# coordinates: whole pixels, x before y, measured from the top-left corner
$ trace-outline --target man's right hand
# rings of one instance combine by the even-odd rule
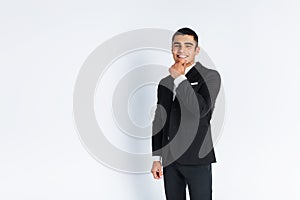
[[[175,79],[179,76],[182,75],[186,74],[185,73],[185,71],[187,64],[186,60],[178,60],[180,61],[176,61],[175,64],[174,64],[169,68],[169,72],[171,76]]]
[[[152,167],[151,172],[155,180],[156,179],[160,179],[162,176],[163,175],[162,170],[162,166],[160,161],[153,161],[153,163]]]

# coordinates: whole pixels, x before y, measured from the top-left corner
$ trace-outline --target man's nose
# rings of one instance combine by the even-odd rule
[[[183,52],[184,50],[184,48],[183,47],[179,47],[178,52]]]

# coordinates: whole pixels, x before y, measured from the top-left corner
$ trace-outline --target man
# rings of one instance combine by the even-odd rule
[[[172,38],[172,52],[175,63],[169,68],[170,75],[162,79],[158,85],[157,94],[157,106],[153,122],[152,135],[152,154],[154,159],[151,171],[155,179],[160,179],[163,175],[164,181],[165,192],[167,200],[184,200],[186,196],[186,186],[188,186],[190,198],[192,200],[212,200],[212,182],[211,163],[216,162],[211,135],[210,123],[216,99],[220,89],[220,74],[216,71],[205,67],[200,63],[195,61],[195,56],[199,53],[200,49],[198,45],[198,36],[194,31],[188,28],[183,28],[176,31]]]

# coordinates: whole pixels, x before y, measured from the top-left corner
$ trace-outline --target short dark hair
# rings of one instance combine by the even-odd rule
[[[193,36],[193,37],[196,42],[196,48],[198,45],[198,34],[197,36],[196,32],[189,28],[185,27],[186,28],[182,28],[178,30],[173,34],[172,38],[172,42],[173,42],[176,35],[189,35]]]

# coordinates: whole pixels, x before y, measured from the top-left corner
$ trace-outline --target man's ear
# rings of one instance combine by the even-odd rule
[[[196,48],[196,55],[198,55],[200,51],[200,47],[198,45]]]

